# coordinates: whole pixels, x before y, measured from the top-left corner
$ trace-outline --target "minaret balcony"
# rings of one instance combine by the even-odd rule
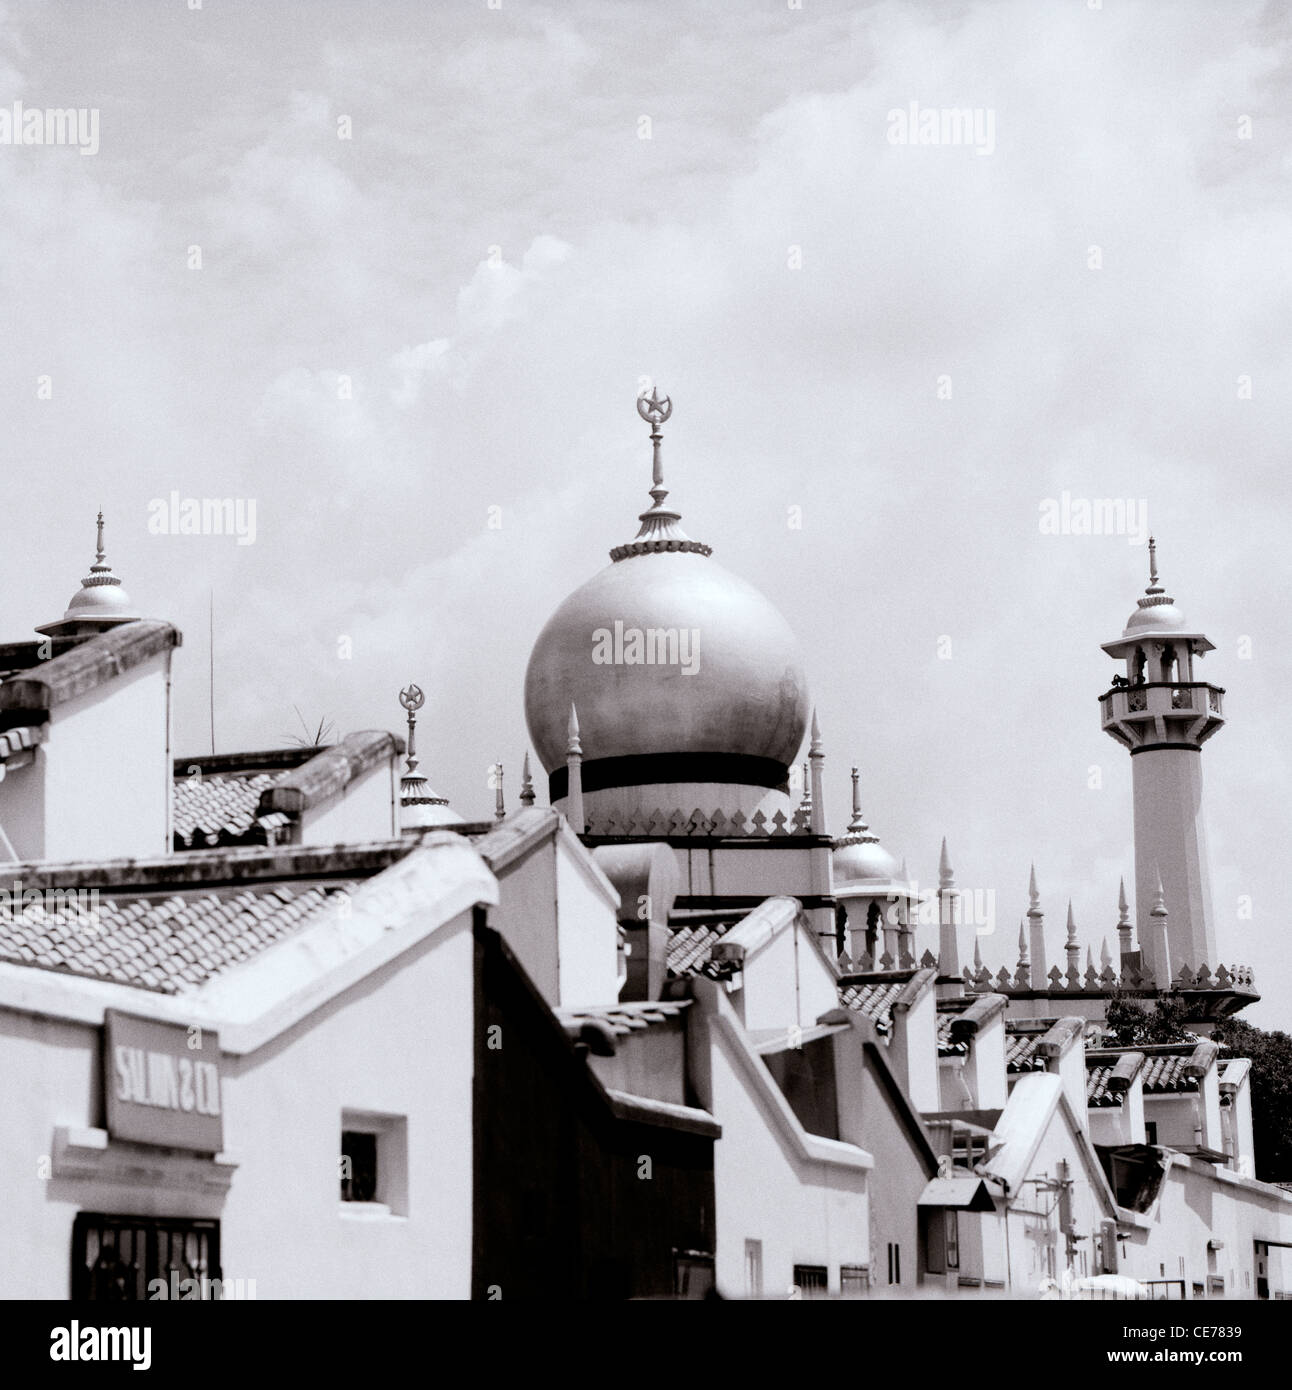
[[[1204,682],[1149,682],[1115,686],[1100,697],[1102,728],[1129,748],[1161,743],[1177,743],[1183,746],[1198,746],[1223,725],[1223,689]]]

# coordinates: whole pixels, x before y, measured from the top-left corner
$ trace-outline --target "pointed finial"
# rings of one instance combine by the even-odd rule
[[[662,468],[661,451],[662,435],[659,427],[670,418],[673,406],[669,397],[659,398],[657,387],[653,386],[649,397],[643,394],[638,397],[637,404],[638,413],[652,428],[650,437],[653,444],[653,485],[652,494],[658,507],[668,493],[662,489]]]
[[[983,968],[983,962],[981,952],[981,939],[975,934],[974,964],[975,974],[980,973]]]
[[[1018,937],[1018,947],[1019,951],[1018,964],[1022,966],[1029,964],[1029,950],[1027,936],[1026,917],[1022,916],[1020,920],[1020,927]]]
[[[708,545],[690,539],[680,527],[680,514],[664,505],[668,492],[663,486],[660,426],[671,417],[672,409],[671,398],[659,395],[657,387],[652,386],[650,394],[640,393],[636,403],[638,413],[651,427],[653,484],[650,490],[654,505],[639,516],[641,526],[634,540],[610,550],[611,560],[617,562],[630,556],[661,551],[682,551],[709,555],[713,552]]]
[[[532,780],[528,749],[524,755],[522,769],[522,786],[519,799],[523,806],[532,807],[535,803],[535,794]]]
[[[1156,554],[1156,538],[1150,535],[1148,543],[1150,574],[1150,582],[1149,593],[1162,592],[1158,585],[1158,572]]]
[[[576,708],[572,702],[570,709],[570,715],[567,728],[567,756],[572,754],[581,756],[582,752],[580,738],[580,731]]]
[[[1154,901],[1150,915],[1157,917],[1166,917],[1168,912],[1165,902],[1164,889],[1159,866],[1156,866],[1156,885]]]
[[[817,714],[815,707],[812,712],[811,727],[810,756],[823,756],[823,746]]]
[[[946,837],[942,841],[939,868],[940,880],[939,887],[945,889],[954,887],[953,869],[950,861]]]
[[[1131,926],[1129,915],[1129,906],[1125,891],[1124,876],[1119,880],[1118,910],[1119,908],[1118,928]]]
[[[1029,889],[1030,909],[1034,911],[1039,908],[1040,902],[1034,863],[1030,866]]]
[[[1076,928],[1072,903],[1069,898],[1067,909],[1067,918],[1066,922],[1067,934],[1067,947],[1071,949],[1077,946],[1076,937]]]
[[[425,698],[423,692],[416,684],[411,684],[399,693],[400,703],[407,712],[408,732],[408,740],[406,762],[406,772],[411,775],[419,763],[415,756],[415,736],[416,712],[423,706]]]
[[[1101,956],[1100,958],[1102,970],[1106,970],[1111,967],[1112,958],[1109,946],[1108,937],[1104,935],[1102,943]]]
[[[1092,949],[1088,944],[1087,949],[1087,970],[1093,972],[1093,954]]]
[[[859,782],[859,769],[854,765],[851,769],[852,791],[852,807],[851,818],[846,831],[847,835],[866,835],[869,829],[861,809]]]

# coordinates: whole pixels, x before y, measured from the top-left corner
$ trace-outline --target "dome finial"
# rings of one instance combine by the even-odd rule
[[[650,493],[659,507],[668,492],[663,488],[660,426],[670,418],[672,411],[672,403],[670,397],[659,398],[657,386],[653,386],[649,397],[642,393],[637,400],[637,412],[652,428],[650,437],[653,447],[653,487]]]
[[[672,416],[672,398],[659,396],[658,387],[653,385],[649,396],[643,391],[637,398],[636,406],[640,417],[651,426],[650,438],[653,446],[651,496],[654,504],[638,517],[642,524],[634,540],[611,551],[610,558],[616,562],[631,556],[663,551],[683,551],[711,555],[711,547],[690,539],[680,527],[680,514],[664,505],[668,492],[663,485],[660,426]]]
[[[519,798],[522,805],[531,808],[535,803],[535,794],[533,786],[528,749],[524,755],[522,770],[522,786]]]
[[[104,540],[104,515],[101,507],[97,515],[96,565],[102,565],[105,557]]]
[[[425,701],[424,692],[415,684],[411,684],[399,692],[400,703],[407,713],[408,737],[405,772],[401,778],[400,797],[400,825],[406,833],[414,834],[438,825],[460,823],[461,817],[451,810],[447,798],[438,795],[428,783],[426,778],[416,771],[419,761],[415,755],[415,732],[417,711],[421,709]]]
[[[415,684],[411,684],[399,693],[400,702],[407,714],[408,732],[408,740],[406,760],[406,774],[412,776],[418,762],[415,756],[415,736],[416,712],[423,706],[425,697],[421,689]]]
[[[1155,537],[1150,536],[1148,542],[1150,577],[1150,583],[1145,593],[1149,595],[1155,595],[1164,593],[1164,589],[1159,583],[1159,578],[1156,554],[1156,544]]]

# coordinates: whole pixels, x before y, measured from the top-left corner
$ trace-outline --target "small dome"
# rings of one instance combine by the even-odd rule
[[[1140,604],[1128,619],[1123,636],[1130,637],[1159,633],[1183,632],[1189,630],[1185,614],[1172,601],[1164,595],[1157,601],[1140,600]]]
[[[102,572],[107,567],[93,566],[91,574],[83,580],[81,589],[73,596],[64,615],[64,620],[92,620],[102,618],[117,620],[138,619],[140,615],[124,589],[119,578]]]
[[[901,879],[900,868],[895,858],[883,848],[876,837],[869,836],[852,843],[841,843],[833,852],[832,857],[835,889],[864,883],[889,884]]]
[[[82,579],[80,589],[72,597],[62,619],[35,630],[49,634],[83,633],[138,619],[142,617],[124,589],[120,578],[113,574],[105,560],[103,512],[99,512],[97,519],[97,546],[96,561],[90,568],[90,573]]]

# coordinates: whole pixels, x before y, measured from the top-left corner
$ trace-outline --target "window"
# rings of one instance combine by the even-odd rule
[[[763,1256],[761,1240],[746,1239],[745,1246],[746,1295],[752,1298],[760,1298],[763,1293]]]
[[[360,1131],[346,1130],[342,1132],[341,1201],[372,1202],[376,1200],[377,1182],[377,1134]]]
[[[840,1291],[844,1298],[862,1297],[869,1292],[870,1284],[869,1268],[865,1265],[842,1265],[840,1269]]]
[[[674,1250],[674,1290],[677,1298],[689,1300],[703,1299],[714,1290],[714,1259],[711,1253],[689,1250]]]
[[[342,1113],[339,1165],[340,1197],[343,1212],[352,1215],[407,1215],[407,1126],[406,1117],[348,1110]]]
[[[900,1244],[889,1243],[887,1247],[888,1257],[888,1285],[901,1284]]]
[[[800,1296],[805,1299],[826,1297],[828,1290],[828,1269],[824,1266],[794,1265],[794,1286],[800,1291]]]
[[[208,1300],[222,1297],[218,1220],[121,1216],[79,1211],[73,1223],[72,1299],[118,1302],[169,1299]]]
[[[1145,1126],[1145,1131],[1146,1137],[1145,1141],[1147,1145],[1157,1147],[1157,1124],[1154,1122],[1146,1121]]]

